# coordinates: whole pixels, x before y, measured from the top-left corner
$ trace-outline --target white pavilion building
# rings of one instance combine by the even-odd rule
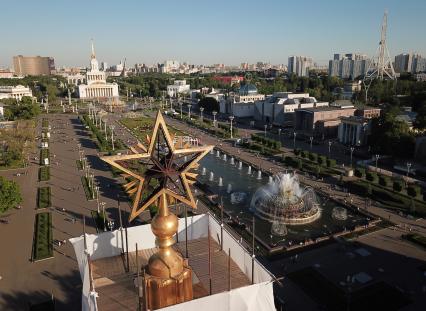
[[[99,70],[99,64],[96,58],[94,48],[93,41],[92,43],[92,52],[91,56],[90,69],[86,73],[86,84],[80,84],[78,88],[79,98],[113,98],[119,96],[118,87],[117,83],[107,83],[104,71]]]

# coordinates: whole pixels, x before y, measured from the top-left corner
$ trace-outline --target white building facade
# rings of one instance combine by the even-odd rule
[[[170,85],[167,86],[167,95],[170,97],[177,97],[178,94],[188,94],[190,91],[190,85],[188,84],[186,84],[186,80],[176,80],[175,79],[174,84]]]
[[[30,88],[20,85],[16,85],[18,86],[0,86],[0,99],[11,98],[13,99],[20,100],[25,96],[32,97],[32,92]]]
[[[313,59],[311,57],[299,56],[290,56],[288,59],[288,73],[293,73],[297,75],[298,76],[309,76],[309,70],[314,67]]]
[[[86,84],[81,84],[78,86],[79,98],[111,98],[119,96],[118,87],[117,83],[107,83],[106,80],[105,72],[100,70],[98,62],[96,58],[93,43],[92,44],[92,50],[90,68],[86,73]]]

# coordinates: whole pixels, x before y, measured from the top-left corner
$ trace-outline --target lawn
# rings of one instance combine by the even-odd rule
[[[147,135],[151,135],[155,119],[147,117],[141,117],[137,118],[124,118],[119,121],[130,130],[140,141],[145,142]],[[169,131],[171,135],[175,135],[184,136],[184,133],[172,127],[168,126]]]
[[[86,176],[81,176],[81,180],[86,197],[87,200],[93,200],[93,196],[92,189],[89,187],[88,178],[84,177]]]
[[[51,205],[51,192],[50,187],[41,187],[39,188],[38,189],[38,202],[37,207],[38,209],[50,207]]]
[[[44,165],[44,159],[47,158],[49,159],[50,153],[49,154],[49,149],[41,149],[40,152],[40,165]]]
[[[34,230],[32,258],[35,261],[53,257],[53,244],[52,221],[52,217],[50,212],[45,212],[36,214]]]
[[[405,239],[409,241],[425,248],[426,248],[426,237],[422,235],[415,233],[413,234],[408,234],[401,236]]]
[[[48,166],[44,166],[39,168],[39,181],[48,181],[50,178],[50,168]]]
[[[76,159],[76,163],[78,170],[82,170],[83,169],[82,162],[83,161],[77,160]]]

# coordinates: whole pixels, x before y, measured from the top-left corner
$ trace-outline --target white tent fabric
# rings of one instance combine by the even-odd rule
[[[255,284],[195,300],[163,309],[166,310],[198,310],[203,307],[203,311],[234,310],[275,310],[273,301],[272,276],[258,261],[254,259],[254,280]],[[90,292],[89,272],[86,252],[90,255],[91,260],[120,255],[123,248],[120,229],[110,232],[103,232],[99,234],[86,234],[87,251],[84,250],[84,237],[82,236],[70,239],[75,251],[81,277],[83,281],[82,298],[82,311],[97,311],[96,298],[96,292]],[[211,216],[207,214],[188,217],[188,240],[207,237],[210,226],[210,236],[220,244],[221,225]],[[252,256],[234,237],[223,229],[223,241],[224,251],[231,250],[231,258],[251,281],[252,275]],[[135,251],[137,242],[139,250],[155,247],[155,237],[152,233],[150,225],[142,225],[128,228],[128,248],[129,252]],[[185,239],[185,219],[179,219],[178,237],[180,242]],[[125,242],[125,233],[123,229],[123,239]]]
[[[160,309],[164,311],[225,311],[275,311],[272,282],[264,282],[244,287],[206,297]]]

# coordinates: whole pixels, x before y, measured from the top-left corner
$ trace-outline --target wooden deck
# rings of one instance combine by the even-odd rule
[[[92,273],[94,281],[94,286],[99,295],[97,302],[99,311],[126,310],[137,310],[138,304],[138,300],[136,284],[136,252],[129,252],[130,272],[125,272],[125,258],[118,256],[100,259],[92,262]],[[194,271],[193,281],[194,299],[209,295],[208,241],[206,237],[201,239],[188,241],[188,246],[189,264]],[[228,290],[228,256],[224,251],[220,251],[220,247],[215,241],[211,240],[212,274],[212,293],[215,294]],[[235,261],[231,260],[231,289],[249,285],[250,281],[234,262]],[[156,252],[156,248],[139,250],[139,265],[145,266],[148,262],[149,257]],[[175,249],[185,255],[185,242],[180,242],[175,245]]]

